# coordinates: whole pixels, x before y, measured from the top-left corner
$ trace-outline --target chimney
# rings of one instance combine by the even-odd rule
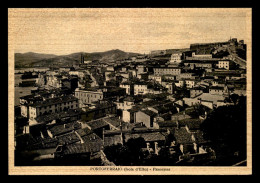
[[[68,128],[69,127],[65,124],[64,123],[64,128]]]
[[[102,132],[103,138],[103,148],[104,146],[104,133],[105,129],[103,127],[102,131],[103,129],[103,134]]]
[[[120,119],[120,130],[121,134],[120,132],[121,143],[123,146],[123,139],[122,126],[122,121]]]
[[[150,148],[150,143],[148,142],[146,144],[148,152]]]
[[[156,142],[154,143],[155,147],[155,154],[158,155],[159,154],[158,147],[158,142]]]

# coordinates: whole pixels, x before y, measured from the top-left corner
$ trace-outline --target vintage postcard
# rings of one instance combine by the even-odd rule
[[[252,8],[9,8],[8,13],[8,72],[9,76],[8,101],[8,130],[9,175],[248,175],[252,174],[252,59]]]

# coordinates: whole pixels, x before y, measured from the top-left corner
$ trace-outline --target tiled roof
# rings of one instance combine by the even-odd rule
[[[87,125],[91,127],[92,130],[104,127],[108,125],[103,119],[97,119],[99,120],[90,121],[86,123]]]
[[[157,115],[158,114],[150,110],[143,110],[140,112],[142,112],[149,116],[153,117]]]
[[[59,97],[47,99],[44,101],[38,101],[33,104],[32,104],[29,106],[36,107],[41,107],[57,104],[67,102],[73,101],[77,101],[78,99],[75,97],[71,95],[69,95],[65,96]]]
[[[116,145],[121,143],[121,136],[119,135],[115,135],[111,136],[108,136],[104,138],[104,146],[106,147],[107,146]]]
[[[80,124],[76,123],[78,122],[72,122],[74,123],[70,123],[59,125],[55,125],[48,128],[48,130],[53,134],[51,135],[56,136],[71,132],[72,131],[80,128]],[[65,128],[64,126],[65,124]]]
[[[202,124],[203,120],[199,119],[183,119],[178,121],[179,125],[180,126],[182,127],[187,125],[190,130],[199,129],[201,124]]]
[[[180,127],[182,128],[176,129],[174,131],[174,135],[176,139],[176,142],[179,144],[189,144],[194,142],[191,137],[192,135],[193,134],[189,133],[185,127]]]
[[[79,129],[75,131],[82,137],[93,133],[93,131],[88,128],[82,128],[84,129]]]
[[[100,139],[95,133],[91,133],[93,134],[86,135],[83,137],[82,138],[84,142],[85,143],[76,143],[68,145],[66,145],[65,150],[64,148],[63,154],[67,155],[70,154],[74,154],[87,153],[94,152],[92,153],[99,152],[101,149],[103,144],[102,139]]]
[[[72,133],[68,133],[64,135],[58,136],[57,138],[60,144],[72,144],[80,141],[80,140],[77,135],[73,132]]]
[[[219,95],[215,95],[208,93],[203,93],[195,98],[198,98],[196,99],[200,98],[202,100],[207,101],[211,101],[215,104],[216,104],[218,100],[223,100],[226,98],[223,96]]]
[[[120,127],[120,124],[122,124],[122,126],[123,126],[125,122],[124,122],[116,117],[112,117],[110,118],[106,118],[102,119],[105,120],[103,121],[110,125],[113,125],[115,127]]]
[[[56,148],[58,144],[59,143],[57,139],[52,138],[48,137],[43,139],[41,137],[37,138],[33,137],[30,135],[22,135],[18,137],[16,137],[17,144],[19,144],[19,148],[30,150],[44,149],[51,148]]]
[[[64,150],[63,153],[64,155],[75,154],[89,153],[91,152],[89,147],[85,145],[81,144],[70,144],[72,145],[67,145]]]
[[[196,140],[196,144],[197,142],[198,144],[207,142],[203,137],[203,132],[202,131],[198,131],[194,133],[193,133]]]
[[[59,119],[75,116],[76,116],[81,114],[81,110],[68,109],[70,110],[62,112],[56,113],[55,113],[44,115],[38,116],[35,120],[39,122],[46,122],[54,120]]]
[[[166,132],[150,132],[146,133],[137,133],[133,134],[129,133],[124,134],[125,136],[125,141],[127,141],[132,138],[138,138],[140,137],[145,138],[143,139],[147,142],[156,141],[164,141],[167,134]]]
[[[86,135],[82,137],[81,137],[85,144],[86,143],[93,143],[98,142],[103,140],[99,137],[99,136],[94,133],[93,133]]]

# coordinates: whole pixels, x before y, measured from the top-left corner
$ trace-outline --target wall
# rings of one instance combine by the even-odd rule
[[[143,122],[144,125],[149,128],[149,127],[153,127],[153,119],[148,115],[141,111],[138,111],[136,114],[136,123],[141,122]]]
[[[91,103],[99,100],[103,100],[103,93],[101,92],[92,91],[76,90],[75,93],[75,97],[77,97],[79,99],[80,103],[80,107],[83,107],[83,104],[91,104]]]

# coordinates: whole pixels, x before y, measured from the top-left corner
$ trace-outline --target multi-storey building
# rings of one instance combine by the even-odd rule
[[[218,61],[218,68],[223,68],[229,70],[230,66],[230,61],[228,60],[220,60],[222,61]]]
[[[102,91],[100,90],[85,90],[77,88],[75,91],[75,98],[76,96],[79,100],[79,105],[80,107],[84,107],[85,105],[92,104],[94,102],[101,100],[103,100],[104,96]]]
[[[134,95],[138,95],[141,94],[142,95],[148,93],[148,87],[146,83],[136,83],[138,84],[134,84]]]
[[[182,53],[175,53],[171,55],[170,63],[180,63],[182,60],[181,61]]]
[[[54,98],[47,99],[43,101],[38,101],[32,104],[29,104],[29,117],[30,119],[34,119],[39,116],[46,114],[55,113],[65,111],[69,109],[75,109],[79,108],[78,103],[78,99],[75,97],[71,95],[66,95],[68,96],[65,96]]]
[[[134,94],[134,89],[133,84],[125,82],[120,84],[120,88],[125,88],[126,89],[126,93],[127,95],[131,95]]]
[[[175,75],[175,76],[180,74],[181,72],[181,68],[175,67],[156,67],[158,68],[154,68],[154,74],[157,75]]]

